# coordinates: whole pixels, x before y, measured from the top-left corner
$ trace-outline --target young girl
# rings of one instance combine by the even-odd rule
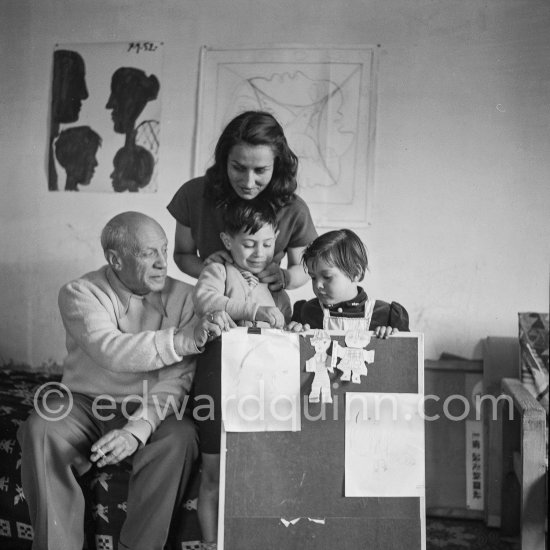
[[[369,298],[363,288],[357,284],[362,280],[368,267],[368,260],[366,250],[362,242],[354,232],[348,229],[342,229],[325,233],[313,241],[304,251],[302,261],[305,269],[311,277],[313,290],[317,298],[307,301],[296,302],[293,321],[306,325],[313,329],[338,330],[349,330],[365,325],[375,332],[375,337],[386,338],[397,331],[409,331],[409,321],[407,311],[399,304],[395,302],[390,303]]]

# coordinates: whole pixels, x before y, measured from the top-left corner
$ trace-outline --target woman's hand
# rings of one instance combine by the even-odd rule
[[[219,263],[223,264],[228,263],[234,263],[231,256],[227,250],[220,250],[215,252],[210,255],[204,260],[203,267],[208,265],[212,263]]]
[[[259,306],[254,320],[258,321],[262,321],[267,323],[273,328],[283,328],[285,322],[284,317],[282,313],[277,307],[273,306]]]
[[[387,339],[390,336],[399,332],[400,331],[396,328],[392,328],[391,326],[380,326],[375,329],[374,333],[377,338]]]
[[[285,270],[282,269],[279,264],[272,262],[261,272],[258,275],[260,282],[268,284],[268,287],[270,291],[274,292],[285,289],[288,283]]]

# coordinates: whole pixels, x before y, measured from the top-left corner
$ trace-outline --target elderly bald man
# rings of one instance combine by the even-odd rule
[[[84,499],[77,478],[89,470],[94,462],[100,467],[127,459],[132,465],[127,502],[127,516],[120,535],[119,549],[163,550],[174,509],[180,506],[185,488],[198,451],[194,423],[182,413],[182,403],[191,386],[195,367],[195,357],[206,343],[234,325],[225,312],[210,313],[204,318],[196,318],[193,311],[191,286],[167,276],[167,238],[161,226],[151,218],[138,212],[125,212],[112,218],[102,231],[101,240],[107,265],[63,286],[59,295],[59,306],[66,333],[67,350],[61,388],[50,392],[21,427],[18,436],[22,449],[22,480],[34,530],[33,550],[77,550],[83,547]]]

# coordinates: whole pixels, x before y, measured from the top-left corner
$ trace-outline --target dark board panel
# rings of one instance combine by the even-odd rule
[[[307,399],[313,374],[305,372],[305,361],[315,353],[307,340],[300,345],[301,367],[302,418],[302,429],[298,432],[227,433],[225,437],[225,495],[223,515],[224,550],[253,550],[273,548],[313,548],[320,550],[336,548],[354,550],[369,548],[420,549],[423,543],[423,500],[418,497],[372,498],[344,497],[345,446],[345,394],[349,392],[422,393],[422,375],[418,366],[423,365],[421,336],[404,336],[385,340],[372,340],[367,349],[375,349],[375,361],[369,367],[369,375],[358,384],[341,381],[333,374],[333,404],[308,404]],[[285,527],[281,519],[290,520],[302,517],[296,524]],[[324,524],[312,522],[308,518],[324,520]]]

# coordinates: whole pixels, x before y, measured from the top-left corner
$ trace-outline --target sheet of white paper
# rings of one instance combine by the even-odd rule
[[[425,480],[424,423],[420,413],[422,405],[420,394],[388,393],[356,393],[348,392],[346,396],[345,461],[345,497],[392,497],[423,496]]]
[[[225,430],[231,432],[282,431],[297,431],[301,429],[300,406],[300,368],[299,335],[275,330],[263,330],[261,334],[248,334],[248,328],[237,328],[223,334],[222,341],[222,414]]]

